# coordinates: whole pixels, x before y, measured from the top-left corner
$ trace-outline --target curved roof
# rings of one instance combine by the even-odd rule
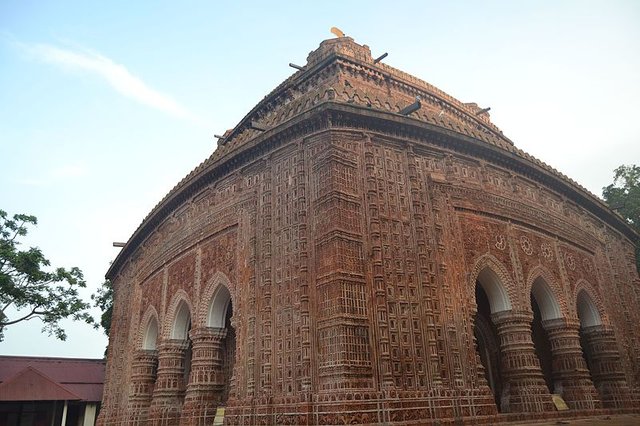
[[[632,240],[639,238],[622,218],[597,197],[565,175],[516,147],[491,120],[487,110],[474,103],[463,103],[426,82],[374,59],[368,46],[356,44],[350,36],[324,40],[317,49],[308,55],[307,64],[288,78],[267,95],[232,129],[226,132],[214,152],[176,185],[153,209],[140,225],[113,263],[107,274],[108,279],[115,275],[126,258],[154,227],[170,214],[171,205],[183,198],[183,193],[201,188],[225,167],[230,169],[241,154],[255,148],[304,114],[327,104],[356,108],[381,118],[404,117],[399,111],[417,101],[421,104],[419,109],[407,115],[402,122],[432,130],[436,129],[492,151],[491,158],[500,155],[529,168],[532,175],[542,177],[546,184],[554,183],[572,199],[598,216]]]

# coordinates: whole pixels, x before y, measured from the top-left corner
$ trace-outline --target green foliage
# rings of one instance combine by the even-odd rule
[[[102,312],[100,323],[104,332],[108,337],[111,323],[113,308],[113,287],[110,280],[105,280],[105,281],[98,290],[97,293],[91,296],[94,303],[94,306],[100,308]]]
[[[30,248],[21,252],[19,238],[27,235],[28,227],[37,225],[37,220],[35,216],[16,214],[10,219],[5,211],[0,210],[0,341],[2,341],[4,328],[14,324],[38,318],[44,323],[43,331],[62,340],[66,340],[66,334],[59,324],[62,319],[71,318],[93,324],[93,319],[87,311],[91,307],[78,296],[78,288],[87,287],[81,270],[76,267],[69,268],[49,268],[50,264],[39,248]]]
[[[603,197],[612,209],[616,210],[620,215],[624,217],[627,221],[636,231],[640,233],[640,166],[633,165],[627,166],[623,165],[614,170],[614,183],[604,188],[603,189]],[[640,241],[636,241],[636,266],[640,272]]]

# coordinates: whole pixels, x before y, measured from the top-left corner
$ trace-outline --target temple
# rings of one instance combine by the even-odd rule
[[[307,63],[265,97],[237,125],[220,138],[217,149],[169,192],[141,223],[106,273],[115,286],[115,299],[100,424],[200,425],[351,424],[364,425],[491,424],[522,419],[565,417],[640,411],[640,282],[635,265],[634,245],[639,237],[620,216],[577,183],[516,147],[490,120],[488,108],[459,101],[422,80],[373,59],[370,49],[345,36],[324,41],[308,56]]]

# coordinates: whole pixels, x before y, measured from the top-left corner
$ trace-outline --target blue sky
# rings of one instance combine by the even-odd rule
[[[40,223],[24,244],[40,246],[54,265],[81,267],[88,281],[87,297],[96,289],[118,249],[111,247],[112,241],[126,241],[147,213],[177,182],[215,149],[214,135],[234,126],[256,103],[291,73],[288,62],[302,64],[335,25],[358,42],[370,46],[374,56],[389,52],[385,62],[421,78],[461,100],[491,107],[491,118],[516,145],[573,178],[598,196],[612,178],[612,170],[620,164],[640,163],[640,1],[392,2],[387,1],[261,2],[98,2],[76,1],[43,2],[3,0],[0,4],[0,206],[11,214],[21,212],[37,215]],[[87,326],[67,322],[68,340],[64,343],[40,334],[41,325],[34,321],[7,329],[0,354],[102,357],[107,337]]]

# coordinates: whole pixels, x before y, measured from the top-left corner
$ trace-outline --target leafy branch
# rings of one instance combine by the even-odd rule
[[[622,165],[614,170],[614,182],[603,189],[603,197],[612,209],[616,211],[640,234],[640,166],[634,165]],[[640,272],[640,240],[636,244],[636,266]]]
[[[94,320],[87,311],[91,307],[78,296],[78,289],[87,287],[81,270],[75,266],[69,269],[59,268],[50,269],[50,263],[39,248],[32,247],[21,251],[19,239],[27,235],[28,227],[37,225],[37,217],[23,214],[16,214],[11,217],[4,211],[0,209],[0,307],[0,342],[3,338],[3,332],[6,327],[25,321],[40,319],[44,324],[43,331],[62,340],[66,340],[66,333],[59,323],[62,319],[70,318],[90,324],[94,324]],[[10,319],[9,312],[16,316]]]

